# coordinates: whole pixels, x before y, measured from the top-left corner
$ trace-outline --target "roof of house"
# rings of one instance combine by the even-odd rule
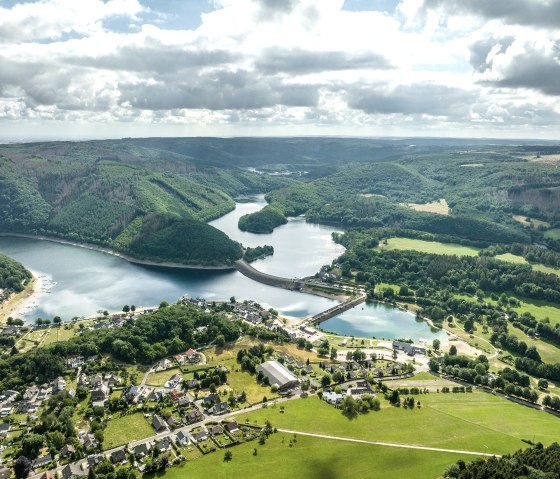
[[[160,417],[158,415],[154,415],[152,418],[152,423],[153,427],[157,430],[164,429],[166,428],[166,424],[164,420]]]
[[[261,372],[268,378],[271,385],[276,384],[280,389],[293,383],[297,383],[298,379],[292,372],[279,362],[274,360],[270,360],[263,363],[256,368],[257,372]]]

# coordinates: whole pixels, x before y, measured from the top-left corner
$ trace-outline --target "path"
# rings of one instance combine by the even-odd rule
[[[421,450],[449,453],[493,457],[502,457],[498,455],[485,452],[481,452],[449,449],[405,444],[392,443],[376,441],[372,441],[328,435],[282,429],[278,428],[277,430],[281,432],[299,435],[315,437],[326,439],[336,440],[349,442],[369,444],[374,445],[390,447]]]

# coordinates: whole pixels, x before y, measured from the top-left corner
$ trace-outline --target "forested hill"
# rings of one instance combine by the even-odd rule
[[[234,209],[233,196],[266,191],[271,206],[241,220],[241,228],[262,234],[285,222],[287,216],[305,214],[309,221],[348,227],[395,227],[442,235],[481,244],[542,242],[560,250],[560,209],[555,206],[560,199],[560,171],[546,155],[558,148],[543,144],[508,144],[470,140],[416,139],[298,138],[150,138],[77,142],[55,142],[0,145],[0,231],[55,236],[109,247],[138,258],[196,264],[230,264],[242,255],[241,247],[205,223]],[[429,204],[443,200],[447,210],[434,213]]]
[[[0,303],[12,293],[22,291],[33,276],[22,264],[0,253]]]

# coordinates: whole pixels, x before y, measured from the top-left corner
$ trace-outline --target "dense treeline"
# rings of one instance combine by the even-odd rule
[[[258,246],[253,248],[251,247],[246,248],[245,253],[244,251],[243,259],[248,262],[252,262],[258,259],[261,259],[274,254],[274,247],[269,245],[265,245],[263,246]]]
[[[241,330],[240,324],[227,319],[224,315],[204,313],[188,305],[173,305],[161,308],[156,312],[148,316],[143,316],[134,321],[130,320],[121,328],[116,329],[106,328],[86,332],[65,342],[60,342],[0,360],[0,389],[19,389],[36,381],[45,382],[63,374],[66,369],[66,358],[77,354],[90,356],[102,353],[111,355],[116,359],[130,363],[152,364],[159,359],[218,340],[232,341],[239,337]]]
[[[490,257],[478,256],[473,257],[427,254],[414,251],[376,250],[362,243],[346,251],[338,260],[340,265],[363,272],[378,282],[404,284],[414,288],[427,288],[444,289],[451,292],[474,294],[478,290],[500,293],[511,290],[524,297],[560,303],[560,277],[532,270],[531,265],[513,264],[497,260]]]
[[[10,292],[19,292],[24,289],[28,281],[32,279],[32,274],[20,263],[0,253],[0,289]]]
[[[469,479],[480,479],[484,478],[503,479],[531,478],[538,479],[560,479],[560,446],[556,442],[545,448],[540,443],[529,449],[518,451],[512,455],[507,455],[500,457],[493,457],[486,459],[478,459],[467,464],[461,460],[449,468],[444,474],[444,478]]]
[[[240,230],[255,233],[272,233],[275,227],[288,223],[287,220],[283,213],[278,208],[268,205],[259,211],[251,214],[244,215],[239,219],[238,224]]]

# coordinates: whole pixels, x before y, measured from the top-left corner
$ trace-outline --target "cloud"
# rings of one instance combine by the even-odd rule
[[[498,19],[510,24],[547,27],[557,29],[559,25],[558,22],[560,18],[560,2],[553,0],[424,0],[423,5],[423,11],[434,9],[442,9],[448,13],[457,16],[468,14],[483,17],[487,19]]]
[[[306,51],[299,49],[290,50],[281,48],[271,48],[263,51],[256,63],[257,68],[267,73],[277,73],[281,72],[286,73],[303,74],[317,72],[362,69],[386,69],[391,68],[389,61],[381,55],[371,52],[363,52],[354,54],[341,51],[326,51],[318,52]]]
[[[554,41],[542,41],[522,38],[514,39],[509,38],[505,42],[492,40],[485,43],[477,42],[471,47],[473,67],[482,75],[478,78],[484,84],[513,89],[532,89],[547,95],[560,96],[560,40]],[[485,51],[487,55],[482,59]]]
[[[121,104],[127,103],[136,108],[152,110],[181,109],[205,109],[214,110],[270,108],[276,105],[297,106],[316,106],[318,101],[318,92],[316,87],[310,85],[296,84],[285,84],[278,80],[272,79],[265,81],[251,72],[250,71],[218,71],[194,78],[190,81],[179,81],[172,84],[168,82],[164,83],[121,84]]]
[[[400,85],[392,87],[386,86],[376,86],[372,88],[362,87],[348,91],[347,98],[349,107],[363,111],[369,114],[383,114],[426,115],[457,117],[468,117],[470,105],[476,100],[477,95],[472,92],[436,84],[419,83],[419,84]]]

